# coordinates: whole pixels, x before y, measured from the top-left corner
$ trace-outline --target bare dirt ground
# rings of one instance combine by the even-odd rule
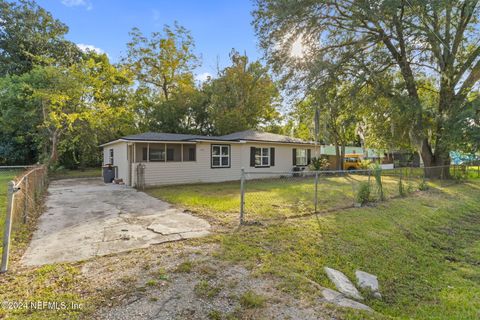
[[[101,303],[103,307],[90,316],[96,319],[306,319],[336,319],[333,309],[325,308],[320,292],[316,299],[301,299],[278,289],[276,279],[272,277],[260,277],[240,266],[230,264],[215,258],[215,253],[218,248],[218,244],[188,241],[161,245],[106,257],[101,257],[85,262],[82,268],[83,276],[97,286],[103,292],[110,291],[110,297]]]

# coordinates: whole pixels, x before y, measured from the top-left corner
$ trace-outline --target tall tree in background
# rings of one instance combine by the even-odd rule
[[[212,133],[221,135],[243,130],[259,128],[274,123],[280,117],[277,108],[280,102],[280,97],[279,92],[275,84],[270,77],[267,68],[261,65],[260,61],[249,62],[247,55],[241,55],[237,52],[233,50],[230,55],[232,64],[219,72],[218,77],[212,80],[206,85],[204,89],[209,97],[210,101],[209,111],[211,124],[214,131]]]
[[[79,61],[81,57],[81,53],[78,47],[73,43],[63,38],[68,31],[68,27],[58,20],[53,18],[51,14],[40,7],[34,1],[25,0],[21,0],[17,2],[12,2],[0,1],[0,77],[9,74],[21,74],[30,71],[34,65],[67,65]]]
[[[324,81],[331,77],[356,79],[358,85],[370,84],[375,85],[377,78],[397,72],[401,74],[404,112],[412,121],[408,131],[411,143],[418,151],[426,166],[450,165],[449,151],[459,145],[459,132],[465,129],[458,124],[470,122],[471,102],[480,77],[479,20],[478,1],[472,0],[457,1],[411,0],[372,1],[360,0],[310,1],[306,0],[292,1],[258,0],[255,14],[255,25],[261,44],[274,68],[288,82],[294,80],[294,88],[306,89],[321,86]],[[433,114],[427,113],[418,94],[425,74],[435,78],[436,107]],[[291,55],[293,44],[303,44],[303,56],[300,60]],[[439,171],[432,170],[431,175],[440,175]]]
[[[198,59],[194,52],[194,41],[189,31],[175,22],[173,27],[166,25],[164,26],[163,33],[159,32],[153,32],[149,38],[143,35],[139,29],[135,28],[130,32],[131,40],[128,44],[128,53],[124,63],[130,65],[140,85],[151,89],[160,95],[165,100],[169,100],[172,94],[185,86],[193,86],[193,71],[198,64]]]

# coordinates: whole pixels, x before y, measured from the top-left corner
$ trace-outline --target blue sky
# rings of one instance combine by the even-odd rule
[[[164,24],[172,24],[175,20],[191,31],[196,43],[196,52],[202,56],[202,66],[196,70],[197,76],[216,73],[217,61],[221,68],[229,64],[228,55],[233,47],[241,52],[246,52],[251,59],[261,58],[261,53],[257,46],[257,42],[251,22],[252,0],[223,1],[217,0],[169,0],[115,0],[37,0],[38,4],[52,13],[55,18],[59,19],[68,25],[70,30],[66,38],[78,44],[90,45],[100,49],[107,53],[113,62],[117,62],[121,56],[126,54],[126,44],[129,39],[128,33],[132,27],[138,27],[146,34],[156,31],[161,31]]]

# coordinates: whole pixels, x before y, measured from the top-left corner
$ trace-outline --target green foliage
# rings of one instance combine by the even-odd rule
[[[418,190],[423,191],[425,191],[429,189],[429,187],[428,183],[424,180],[422,180],[419,184],[418,186]]]
[[[303,0],[287,2],[283,1],[258,0],[254,12],[254,26],[267,59],[287,90],[294,94],[300,92],[313,95],[319,92],[327,96],[332,90],[332,82],[350,82],[353,87],[350,98],[356,107],[348,114],[357,116],[357,132],[368,145],[393,149],[408,147],[417,149],[427,167],[449,164],[449,151],[464,148],[469,151],[477,150],[480,133],[478,106],[478,84],[480,80],[480,64],[475,63],[480,56],[477,43],[479,30],[478,19],[479,4],[475,1],[388,1],[374,2],[337,0],[324,2]],[[319,99],[319,105],[325,105],[336,99]],[[300,55],[296,49],[299,43],[302,48]]]
[[[371,168],[372,164],[372,161],[368,159],[363,159],[361,160],[360,160],[359,164],[360,168],[365,170]]]
[[[203,88],[209,99],[209,114],[213,132],[215,134],[221,135],[253,128],[258,128],[262,125],[266,125],[274,123],[278,120],[279,114],[275,107],[279,107],[280,99],[278,90],[275,84],[269,76],[267,68],[261,65],[260,61],[249,62],[248,57],[233,50],[230,55],[232,64],[224,69],[219,73],[217,78],[211,80],[205,84]]]
[[[310,169],[316,171],[324,170],[328,169],[330,164],[326,158],[322,157],[318,158],[315,157],[311,159],[311,162],[309,166]]]
[[[34,65],[67,65],[79,61],[82,55],[79,49],[74,43],[67,41],[64,37],[68,31],[68,27],[57,19],[53,18],[51,14],[37,5],[34,1],[25,0],[21,0],[16,2],[10,2],[4,1],[0,2],[0,76],[11,75],[15,74],[20,75],[33,69]]]
[[[153,88],[154,93],[162,95],[163,100],[169,100],[172,94],[184,88],[193,86],[193,71],[198,64],[198,59],[194,52],[195,44],[193,39],[190,33],[187,29],[175,22],[173,26],[164,25],[163,32],[153,32],[149,38],[143,35],[141,31],[137,28],[133,28],[130,33],[131,39],[127,45],[128,49],[128,54],[124,61],[131,69],[135,75],[137,80],[142,88]]]
[[[363,205],[371,201],[371,190],[370,183],[368,182],[360,182],[358,185],[358,190],[356,196],[356,203]]]

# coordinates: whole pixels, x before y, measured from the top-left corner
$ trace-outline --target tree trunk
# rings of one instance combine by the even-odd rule
[[[337,141],[335,141],[335,145],[336,161],[336,165],[335,163],[336,170],[341,170],[341,159],[342,161],[340,154],[340,147]]]
[[[342,143],[341,148],[340,166],[340,170],[344,170],[344,166],[345,152],[345,143]]]
[[[58,138],[59,134],[58,130],[55,130],[52,135],[51,139],[51,146],[50,155],[48,163],[49,165],[56,164],[58,160]]]

